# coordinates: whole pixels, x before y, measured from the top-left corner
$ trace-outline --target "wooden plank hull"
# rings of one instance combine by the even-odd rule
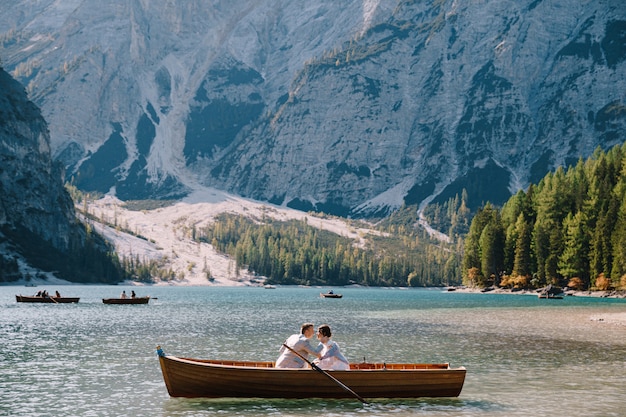
[[[260,398],[353,398],[355,397],[324,375],[312,369],[286,369],[274,368],[273,362],[216,361],[202,360],[159,355],[159,359],[164,379],[169,395],[173,397],[190,397],[219,398],[223,397]],[[451,368],[447,364],[353,364],[350,371],[326,371],[364,398],[458,397],[462,389],[466,372],[465,367]]]
[[[33,303],[54,303],[52,304],[61,303],[79,303],[79,297],[56,297],[52,296],[50,297],[46,297],[28,296],[16,295],[16,302]]]
[[[103,303],[106,304],[148,304],[150,299],[150,297],[136,297],[134,298],[125,298],[127,299],[119,298],[110,298],[102,299]]]

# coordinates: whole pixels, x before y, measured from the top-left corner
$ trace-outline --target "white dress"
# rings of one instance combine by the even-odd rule
[[[329,340],[325,345],[324,343],[321,353],[321,358],[315,361],[320,368],[324,370],[349,370],[350,368],[348,360],[346,359],[340,351],[339,346],[336,342]]]

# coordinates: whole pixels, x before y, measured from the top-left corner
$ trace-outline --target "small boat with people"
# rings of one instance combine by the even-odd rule
[[[320,297],[323,298],[342,298],[342,294],[337,294],[332,290],[329,291],[325,293],[320,293]]]
[[[78,303],[80,298],[78,297],[71,297],[43,296],[32,296],[16,295],[16,301],[24,303],[50,303],[54,304],[65,303]]]
[[[148,304],[150,299],[150,296],[147,296],[143,297],[120,298],[103,298],[102,300],[104,304]]]
[[[363,398],[407,398],[430,397],[456,397],[460,395],[464,382],[466,371],[465,367],[452,368],[448,363],[434,364],[389,363],[350,363],[350,370],[339,370],[325,371],[309,362],[315,369],[276,368],[274,362],[261,361],[215,360],[185,358],[168,355],[158,345],[157,352],[166,388],[171,397],[206,398],[356,398],[364,402]]]
[[[150,297],[148,296],[141,297],[137,297],[134,290],[132,291],[130,296],[127,295],[125,290],[121,293],[119,298],[103,298],[102,300],[104,304],[149,304]]]

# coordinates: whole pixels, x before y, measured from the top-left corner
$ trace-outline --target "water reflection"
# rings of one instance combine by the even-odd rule
[[[487,411],[501,409],[499,406],[484,402],[475,402],[458,399],[413,399],[393,400],[375,399],[366,404],[362,404],[357,401],[341,400],[315,399],[288,400],[272,399],[240,399],[232,400],[216,399],[206,400],[184,399],[170,399],[164,405],[164,413],[169,416],[184,415],[210,416],[219,414],[233,416],[269,416],[273,415],[288,416],[345,416],[410,415],[427,413],[432,415],[453,416],[473,415]]]

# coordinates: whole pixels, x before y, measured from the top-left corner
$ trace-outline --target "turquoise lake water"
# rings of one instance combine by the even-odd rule
[[[562,300],[543,300],[527,295],[470,294],[426,289],[390,289],[334,288],[345,296],[341,299],[323,299],[318,296],[329,288],[281,287],[271,290],[255,287],[160,287],[81,286],[0,287],[0,416],[449,416],[625,416],[626,404],[626,327],[597,319],[609,314],[626,313],[626,300],[568,297]],[[351,361],[402,362],[445,362],[468,369],[461,397],[448,399],[378,400],[364,406],[353,400],[177,399],[168,397],[154,349],[159,344],[167,354],[211,359],[276,360],[279,345],[305,321],[329,324],[346,357]],[[31,295],[41,289],[81,298],[79,304],[36,304],[16,303],[15,294]],[[101,298],[117,297],[123,291],[156,297],[147,305],[103,305]]]

